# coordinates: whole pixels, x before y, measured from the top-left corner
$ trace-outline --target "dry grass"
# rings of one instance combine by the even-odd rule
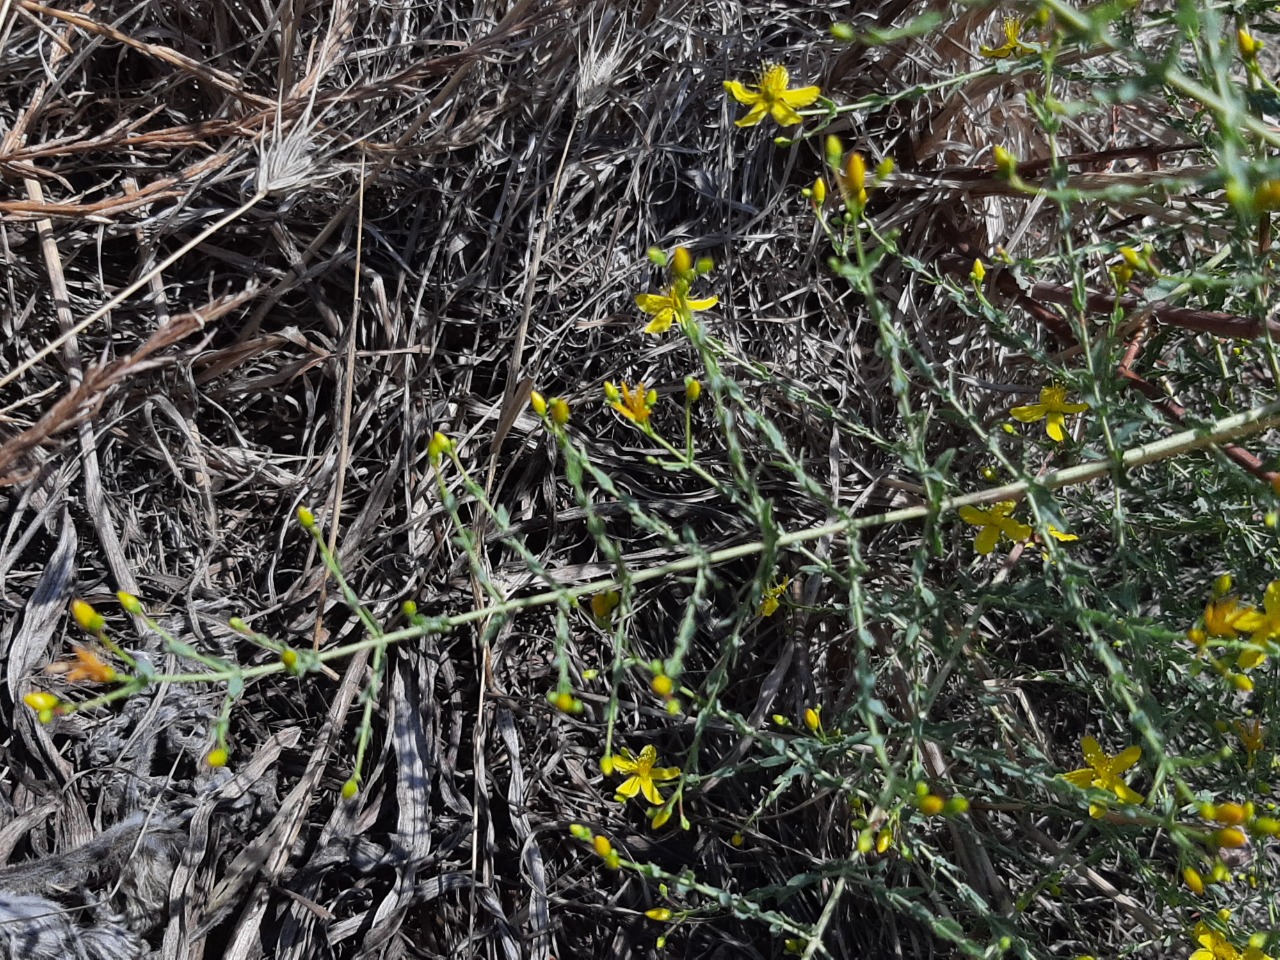
[[[887,438],[901,430],[891,364],[861,298],[831,282],[810,210],[797,197],[819,167],[820,142],[779,149],[768,130],[735,131],[720,82],[777,59],[839,100],[868,102],[831,131],[902,172],[875,200],[875,217],[920,269],[892,260],[878,281],[905,335],[978,423],[1036,385],[1024,345],[993,336],[928,277],[962,274],[999,241],[1020,257],[1048,250],[1057,228],[1038,203],[1012,202],[990,168],[993,139],[1031,160],[1045,156],[1010,73],[921,90],[974,67],[973,48],[998,29],[990,11],[888,1],[856,12],[855,24],[900,25],[930,9],[945,15],[938,35],[871,48],[824,40],[830,9],[799,2],[632,4],[611,0],[365,4],[98,3],[58,8],[15,0],[0,4],[0,600],[0,642],[7,678],[0,819],[0,951],[18,919],[54,910],[40,946],[8,944],[13,956],[298,958],[379,956],[642,957],[654,955],[653,888],[634,875],[608,876],[565,832],[572,821],[607,832],[628,856],[740,893],[776,886],[767,900],[812,923],[827,904],[817,885],[780,896],[788,881],[849,851],[856,835],[819,787],[779,797],[740,850],[726,841],[762,803],[767,770],[707,782],[697,795],[693,831],[653,834],[636,811],[619,808],[598,768],[605,696],[586,688],[583,716],[563,717],[545,703],[557,674],[554,612],[532,611],[390,651],[367,778],[355,803],[340,802],[368,660],[356,657],[336,674],[253,684],[233,714],[230,770],[203,765],[221,692],[173,684],[110,709],[37,725],[20,698],[67,647],[66,599],[135,592],[182,638],[247,665],[265,657],[225,625],[231,615],[299,648],[354,641],[362,632],[291,517],[300,503],[315,508],[357,592],[382,623],[397,625],[405,598],[436,615],[483,603],[482,587],[455,540],[427,464],[427,439],[442,428],[529,548],[562,584],[591,582],[611,573],[559,477],[557,456],[525,405],[533,384],[572,403],[575,433],[624,494],[669,525],[669,536],[631,524],[622,506],[600,504],[609,532],[637,570],[673,556],[684,528],[708,551],[759,535],[738,504],[645,463],[635,437],[598,407],[601,381],[626,378],[677,395],[696,355],[680,340],[643,338],[631,297],[657,280],[643,269],[645,248],[684,245],[716,259],[714,331],[737,357],[750,404],[774,421],[828,500],[755,449],[753,478],[785,529],[924,501],[925,484]],[[821,702],[830,716],[855,696],[847,627],[804,610],[746,630],[735,618],[761,571],[747,560],[721,571],[698,607],[688,677],[732,670],[720,707],[759,722]],[[705,772],[734,769],[747,742],[726,716],[670,721],[640,680],[620,693],[622,742],[682,756],[697,728]],[[854,889],[827,924],[834,956],[927,956],[940,942],[904,912]],[[682,928],[681,956],[772,957],[782,948],[758,920],[730,914]],[[1176,136],[1147,113],[1142,128],[1080,124],[1063,135],[1075,155],[1110,150],[1183,164]],[[1044,304],[1071,300],[1067,269],[1029,289],[999,271],[990,280],[1045,353],[1063,348]],[[639,660],[666,657],[692,587],[683,581],[643,593],[636,607]],[[462,497],[492,583],[511,596],[539,582],[517,551]],[[880,583],[909,590],[919,526],[869,536],[859,557]],[[969,430],[922,378],[915,414],[940,419],[928,457],[961,443]],[[609,637],[581,617],[569,630],[574,669],[612,669]],[[978,892],[1005,907],[1009,898],[980,841],[956,839]],[[113,616],[113,634],[159,668],[175,664],[156,637]],[[1159,319],[1194,331],[1257,320],[1190,308]],[[733,455],[702,420],[703,464],[731,477]],[[885,672],[887,700],[907,712],[914,696]],[[936,744],[926,766],[941,778],[950,763]],[[1080,177],[1138,176],[1081,163]],[[955,465],[973,471],[986,452],[969,448]],[[1127,922],[1147,925],[1143,906],[1122,904]]]

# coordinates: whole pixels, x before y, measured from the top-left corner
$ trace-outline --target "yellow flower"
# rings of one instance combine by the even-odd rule
[[[1240,955],[1236,948],[1221,934],[1201,922],[1196,925],[1195,932],[1196,942],[1200,944],[1200,948],[1193,953],[1188,960],[1240,960]]]
[[[1004,19],[1003,28],[1006,42],[999,47],[980,46],[979,52],[982,57],[994,59],[1003,59],[1013,56],[1023,56],[1040,52],[1036,48],[1027,44],[1021,40],[1023,25],[1021,20],[1012,17]]]
[[[76,659],[72,661],[59,661],[46,666],[45,671],[52,675],[63,675],[68,683],[78,683],[84,681],[95,683],[110,683],[116,681],[118,677],[117,672],[99,658],[95,652],[84,647],[74,646]]]
[[[989,509],[963,505],[959,510],[959,517],[967,523],[981,528],[975,539],[974,545],[976,552],[982,555],[991,554],[1002,535],[1014,541],[1026,540],[1033,530],[1029,525],[1013,519],[1009,516],[1016,507],[1015,501],[1003,501],[995,504]]]
[[[1280,639],[1280,579],[1272,582],[1265,589],[1262,612],[1250,609],[1234,619],[1232,625],[1237,630],[1249,633],[1255,642],[1261,643]]]
[[[1065,415],[1083,412],[1091,409],[1087,403],[1066,403],[1067,390],[1063,387],[1052,384],[1041,389],[1039,403],[1016,407],[1010,410],[1010,415],[1021,422],[1028,423],[1046,419],[1046,432],[1056,442],[1062,442],[1064,438]]]
[[[1241,743],[1247,754],[1247,767],[1252,768],[1255,761],[1255,756],[1264,746],[1266,732],[1258,718],[1254,718],[1250,723],[1239,720],[1234,721],[1234,727]]]
[[[634,388],[629,387],[625,382],[619,387],[609,382],[604,385],[609,406],[625,418],[639,425],[644,425],[648,423],[652,409],[658,399],[656,390],[646,390],[643,382],[636,384]]]
[[[740,103],[751,107],[747,115],[735,122],[738,127],[755,126],[769,114],[781,126],[789,126],[801,123],[803,118],[793,108],[807,106],[815,102],[821,94],[818,86],[810,86],[792,90],[788,89],[789,77],[787,69],[780,65],[767,65],[762,72],[758,88],[754,89],[735,81],[724,81],[724,88]]]
[[[1206,605],[1204,616],[1204,629],[1207,636],[1230,639],[1234,639],[1241,628],[1241,621],[1256,613],[1252,607],[1242,606],[1235,596],[1226,596],[1212,601]]]
[[[665,802],[663,797],[655,785],[655,781],[668,781],[678,778],[681,772],[678,767],[654,767],[657,760],[656,748],[652,745],[646,745],[638,756],[632,755],[630,751],[624,748],[621,753],[612,758],[614,772],[632,775],[618,787],[618,795],[625,798],[631,798],[641,793],[651,804],[661,804]]]
[[[615,590],[608,590],[592,595],[590,603],[593,618],[602,625],[608,625],[612,618],[613,611],[619,606],[621,599],[620,593]]]
[[[1085,736],[1082,740],[1082,753],[1088,766],[1062,775],[1064,779],[1081,789],[1093,787],[1114,793],[1123,803],[1140,804],[1144,798],[1127,786],[1121,776],[1141,758],[1141,748],[1135,745],[1127,748],[1113,758],[1105,753],[1093,737]]]
[[[781,595],[786,591],[791,579],[787,577],[780,582],[768,588],[764,593],[756,615],[763,617],[769,617],[779,609]]]
[[[664,294],[643,293],[636,296],[635,301],[638,307],[653,318],[642,330],[648,334],[660,334],[668,331],[675,321],[686,322],[692,318],[693,311],[706,310],[718,304],[718,298],[714,296],[698,299],[690,299],[688,295],[689,283],[688,279],[677,279]]]

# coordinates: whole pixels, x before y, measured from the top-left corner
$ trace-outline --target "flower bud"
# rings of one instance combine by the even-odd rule
[[[102,633],[105,628],[105,620],[91,605],[76,597],[71,603],[71,610],[73,618],[83,631],[95,635]]]
[[[556,397],[549,400],[548,407],[551,421],[558,426],[563,426],[570,420],[570,408],[568,403],[562,398]]]
[[[1237,30],[1237,46],[1242,59],[1247,65],[1256,62],[1259,51],[1263,48],[1264,44],[1252,36],[1246,28],[1242,27]]]
[[[116,595],[123,609],[128,613],[134,615],[144,615],[144,610],[140,601],[136,596],[124,591],[118,591]]]
[[[217,747],[208,752],[205,759],[207,764],[212,768],[220,768],[225,767],[229,759],[228,752],[224,747]]]
[[[970,275],[971,280],[976,284],[981,284],[985,280],[986,272],[985,266],[980,258],[975,258]]]
[[[59,705],[59,698],[53,694],[41,691],[26,694],[23,698],[25,705],[38,712],[51,711]]]
[[[685,387],[686,399],[689,404],[696,403],[700,397],[702,392],[702,385],[699,380],[691,376],[685,377]]]
[[[341,789],[341,797],[345,800],[351,800],[356,796],[359,790],[359,785],[357,780],[354,776],[345,781]]]
[[[681,246],[675,249],[672,259],[672,271],[677,277],[687,275],[693,271],[693,264],[691,255],[686,247]]]
[[[666,908],[653,908],[645,912],[645,916],[650,919],[659,922],[665,922],[670,920],[672,914],[670,910]]]
[[[1192,893],[1198,896],[1203,894],[1205,887],[1204,881],[1198,871],[1191,867],[1185,867],[1182,872],[1182,877],[1185,884]]]
[[[545,416],[547,411],[547,404],[545,399],[542,394],[535,390],[530,394],[530,404],[535,413],[539,416]]]
[[[304,530],[311,531],[315,528],[316,521],[313,512],[307,507],[303,505],[299,505],[296,510],[296,517],[299,524]]]
[[[827,189],[825,181],[822,177],[816,178],[812,188],[812,196],[816,205],[821,206],[825,201],[827,194]]]
[[[610,403],[615,403],[619,402],[621,396],[618,388],[612,381],[606,381],[603,387],[603,391],[607,401]]]
[[[998,174],[1007,179],[1016,176],[1018,160],[1003,146],[997,145],[993,147],[993,156]]]

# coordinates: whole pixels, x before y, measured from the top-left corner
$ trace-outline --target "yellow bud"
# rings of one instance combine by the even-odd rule
[[[1198,871],[1191,867],[1185,867],[1182,872],[1182,877],[1185,884],[1194,894],[1198,896],[1203,894],[1205,887],[1204,881]]]
[[[212,768],[220,768],[225,767],[229,759],[227,750],[221,747],[217,747],[209,751],[205,758],[208,765]]]
[[[876,837],[875,849],[878,854],[882,854],[886,852],[891,845],[893,837],[891,830],[887,828],[882,828],[878,833]]]
[[[408,617],[413,617],[417,615],[418,611],[418,607],[415,601],[411,599],[403,601],[401,608],[404,615]]]
[[[1225,596],[1231,592],[1233,585],[1233,579],[1230,573],[1225,573],[1218,576],[1213,583],[1212,590],[1214,598],[1220,598]]]
[[[91,605],[76,597],[71,603],[71,611],[74,619],[81,629],[88,633],[95,635],[102,633],[105,628],[105,620]]]
[[[739,832],[735,832],[730,839],[730,844],[736,848],[741,848],[744,843],[744,838],[743,834]]]
[[[570,420],[570,408],[568,402],[561,398],[557,397],[549,401],[550,418],[553,423],[559,426],[564,426]]]
[[[604,756],[600,762],[600,768],[603,774],[607,776],[612,774],[614,767],[614,762],[612,756]]]
[[[1226,827],[1214,832],[1212,839],[1216,846],[1233,849],[1245,846],[1248,842],[1246,835],[1236,827]]]
[[[869,828],[861,831],[856,842],[856,848],[859,853],[865,856],[871,852],[874,847],[875,841],[871,830]]]
[[[825,182],[822,177],[818,177],[815,181],[812,190],[812,195],[816,204],[820,206],[824,203],[827,195],[827,190]]]
[[[1006,177],[1010,177],[1016,173],[1017,161],[1015,157],[1004,147],[1000,145],[993,146],[993,156],[998,173]]]
[[[1207,641],[1207,635],[1204,629],[1199,627],[1194,627],[1189,629],[1187,635],[1189,640],[1198,647],[1202,647]]]
[[[592,845],[596,854],[603,858],[608,856],[613,850],[612,845],[608,838],[602,835],[595,835],[592,840]]]
[[[1247,28],[1242,27],[1237,30],[1237,45],[1242,59],[1248,64],[1256,61],[1258,53],[1264,46],[1262,42],[1253,37]]]
[[[1230,881],[1230,872],[1224,863],[1220,859],[1214,863],[1210,873],[1211,880],[1215,883],[1225,883]]]
[[[944,810],[947,802],[942,798],[934,794],[930,793],[918,799],[917,803],[920,810],[925,816],[936,816],[941,814]]]
[[[651,821],[651,829],[659,829],[667,823],[672,815],[672,808],[668,807],[664,807],[656,811]]]
[[[133,615],[144,615],[144,610],[140,601],[136,596],[124,591],[118,591],[116,595],[118,600],[125,611]]]
[[[825,141],[825,156],[827,164],[832,170],[839,170],[844,152],[843,144],[837,136],[832,135],[828,135]]]
[[[356,796],[359,790],[359,785],[357,780],[354,776],[345,781],[341,789],[341,797],[345,800],[350,800]]]
[[[582,712],[582,704],[570,693],[566,691],[562,691],[554,694],[551,698],[552,704],[560,711],[567,714],[574,714]]]
[[[433,434],[428,446],[428,454],[431,464],[437,465],[442,457],[452,452],[455,446],[452,440],[439,430]]]
[[[621,396],[618,388],[612,381],[606,381],[603,387],[603,391],[608,402],[615,403],[619,401]]]
[[[812,732],[817,732],[821,726],[821,721],[818,710],[811,708],[807,708],[804,712],[804,722],[807,728]]]
[[[985,280],[986,272],[985,266],[980,258],[975,258],[970,275],[971,280],[979,285]]]
[[[1247,818],[1246,808],[1237,803],[1224,803],[1216,806],[1212,819],[1223,824],[1234,826],[1244,823]]]
[[[1229,675],[1230,682],[1237,690],[1243,692],[1252,692],[1254,688],[1254,683],[1252,679],[1244,674],[1233,673]]]
[[[944,812],[949,816],[961,816],[968,812],[970,805],[968,799],[962,796],[955,796],[947,800],[945,805]]]
[[[1255,208],[1262,211],[1272,211],[1280,209],[1280,180],[1267,180],[1260,184],[1254,191],[1253,200]]]
[[[540,392],[533,390],[530,396],[530,404],[535,413],[539,416],[545,416],[547,409],[547,402]]]
[[[573,823],[569,828],[572,836],[581,841],[586,842],[590,840],[592,836],[592,831],[588,828],[581,824]]]
[[[665,675],[658,675],[653,678],[651,685],[653,692],[659,696],[664,697],[670,696],[673,691],[674,687],[672,679]]]
[[[893,158],[887,157],[879,161],[875,170],[877,181],[882,182],[892,175],[895,169],[895,164]]]
[[[40,691],[26,694],[23,698],[23,702],[30,708],[38,712],[42,712],[47,710],[52,711],[59,703],[59,699],[54,695],[47,692]]]
[[[670,910],[666,908],[653,908],[645,912],[645,916],[650,919],[659,922],[665,922],[670,920],[672,914]]]
[[[675,249],[672,259],[672,271],[676,276],[687,275],[693,271],[693,263],[691,255],[687,248],[681,246]]]
[[[1267,836],[1274,837],[1280,834],[1280,820],[1270,817],[1259,817],[1252,823],[1252,828],[1256,833]]]
[[[848,185],[851,191],[855,193],[864,192],[866,184],[866,169],[865,160],[859,152],[853,151],[849,155],[846,161],[845,172]]]
[[[659,397],[656,389],[651,389],[647,391],[645,398],[645,405],[651,408],[658,402]]]
[[[620,856],[616,851],[612,851],[604,858],[604,862],[607,869],[616,870],[620,868]]]
[[[309,531],[313,530],[316,523],[314,514],[309,508],[303,505],[299,505],[296,510],[296,518],[303,529]]]
[[[689,404],[696,403],[700,397],[702,392],[702,385],[700,381],[692,376],[688,376],[685,380],[685,387],[686,399]]]
[[[288,672],[293,673],[297,673],[298,669],[298,653],[293,649],[287,646],[280,652],[280,660]]]

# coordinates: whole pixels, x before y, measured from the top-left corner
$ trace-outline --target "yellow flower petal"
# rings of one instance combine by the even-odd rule
[[[642,293],[635,296],[635,304],[644,312],[650,314],[660,314],[664,312],[673,310],[674,305],[671,297],[663,295],[648,293]]]
[[[622,796],[628,798],[634,798],[640,791],[645,782],[638,776],[632,776],[622,783],[618,788],[617,793]]]
[[[1131,768],[1141,758],[1142,752],[1141,747],[1135,745],[1125,749],[1112,760],[1109,765],[1109,771],[1113,774],[1119,774]]]
[[[786,91],[782,94],[782,99],[789,107],[802,107],[811,105],[820,97],[821,93],[819,86],[810,86]]]
[[[1012,417],[1021,422],[1028,423],[1036,421],[1047,415],[1047,410],[1043,405],[1038,403],[1029,405],[1012,408],[1009,412]]]
[[[668,309],[658,313],[643,329],[643,332],[647,334],[661,334],[667,332],[673,324],[677,313],[672,309]]]
[[[724,89],[728,92],[740,103],[746,105],[751,105],[760,100],[760,94],[752,91],[736,80],[728,80],[723,82]]]
[[[998,542],[1000,534],[1000,528],[994,525],[983,526],[975,539],[974,548],[977,553],[984,556],[992,553]]]
[[[756,103],[748,113],[747,115],[735,122],[735,126],[742,127],[754,126],[761,122],[768,113],[769,109],[767,104],[762,101]]]

